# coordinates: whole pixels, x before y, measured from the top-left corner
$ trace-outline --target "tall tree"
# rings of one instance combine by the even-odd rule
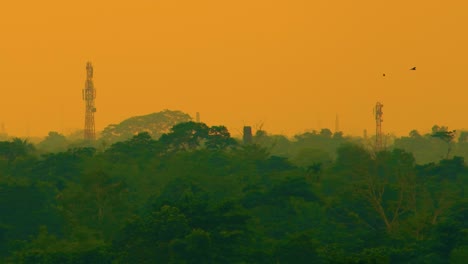
[[[234,146],[237,142],[232,138],[231,137],[229,132],[225,126],[213,126],[209,128],[208,132],[208,136],[205,144],[208,149],[224,149],[230,146]]]
[[[441,129],[434,131],[431,136],[440,139],[446,143],[448,148],[447,150],[446,159],[448,159],[451,151],[452,149],[452,143],[454,139],[456,134],[455,135],[456,130],[449,131],[445,129]]]
[[[46,152],[54,152],[65,151],[67,147],[67,140],[64,135],[54,131],[50,131],[52,132],[49,132],[47,137],[41,142],[37,145],[39,149],[40,149]]]
[[[170,133],[164,134],[161,136],[160,141],[169,151],[184,151],[193,150],[200,146],[201,142],[207,138],[209,134],[209,127],[205,124],[191,121],[189,122],[180,123],[172,127]]]

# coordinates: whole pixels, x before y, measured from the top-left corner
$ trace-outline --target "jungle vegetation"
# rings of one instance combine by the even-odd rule
[[[209,126],[203,123],[184,121],[176,124],[158,137],[146,131],[137,133],[127,139],[104,144],[100,140],[94,144],[73,142],[57,132],[51,132],[43,142],[36,144],[17,138],[0,141],[0,262],[5,263],[400,263],[464,263],[468,255],[468,200],[466,194],[468,171],[464,158],[468,150],[467,134],[461,133],[458,138],[445,127],[435,126],[431,134],[422,135],[413,130],[407,137],[393,138],[385,150],[375,152],[365,139],[344,136],[326,129],[300,134],[291,139],[281,135],[270,135],[265,131],[257,130],[252,144],[245,144],[232,136],[224,126]]]

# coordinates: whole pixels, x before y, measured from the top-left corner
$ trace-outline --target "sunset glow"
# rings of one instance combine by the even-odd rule
[[[3,1],[0,5],[0,73],[2,92],[0,108],[0,121],[10,135],[27,136],[45,136],[49,130],[67,133],[84,127],[84,104],[81,93],[86,79],[86,61],[94,64],[94,83],[96,90],[96,131],[135,115],[143,115],[168,109],[186,112],[194,118],[200,111],[201,121],[211,125],[226,125],[234,136],[240,135],[243,125],[261,125],[269,132],[291,135],[313,129],[335,128],[335,116],[339,116],[339,127],[346,134],[361,135],[364,128],[373,134],[375,123],[372,110],[377,100],[384,104],[382,131],[406,136],[412,128],[427,133],[435,123],[455,129],[468,128],[467,102],[468,96],[468,1],[461,0],[447,1],[364,0],[360,1],[297,0],[293,1],[266,0],[250,1],[189,0],[81,1]]]

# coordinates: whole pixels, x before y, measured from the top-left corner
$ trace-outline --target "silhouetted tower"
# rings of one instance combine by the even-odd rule
[[[252,130],[251,126],[244,126],[243,131],[243,143],[246,144],[251,144],[253,141]]]
[[[199,123],[200,123],[200,113],[198,112],[196,112],[196,122]]]
[[[93,67],[91,62],[87,62],[86,68],[87,72],[87,76],[85,84],[85,89],[82,90],[82,95],[85,102],[85,117],[84,140],[95,140],[95,125],[94,114],[96,111],[95,104],[96,92],[94,88],[93,79]]]
[[[383,121],[382,117],[383,113],[382,110],[383,106],[384,105],[379,102],[377,102],[374,110],[375,114],[376,124],[376,141],[375,145],[376,151],[378,151],[382,150],[383,146],[382,137],[382,129],[381,124]]]

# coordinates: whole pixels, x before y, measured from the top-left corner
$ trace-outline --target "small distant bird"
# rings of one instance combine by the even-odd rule
[[[386,76],[384,72],[383,75],[384,78]]]
[[[416,67],[413,67],[409,70],[416,70]]]

